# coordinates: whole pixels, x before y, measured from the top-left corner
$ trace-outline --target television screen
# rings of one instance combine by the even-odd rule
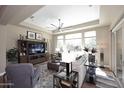
[[[38,43],[36,44],[29,44],[29,54],[44,53],[45,53],[45,47],[44,43]]]

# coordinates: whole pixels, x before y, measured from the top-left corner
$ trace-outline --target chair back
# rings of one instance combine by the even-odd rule
[[[32,85],[32,77],[34,73],[33,65],[29,63],[22,63],[20,64],[13,64],[9,65],[6,67],[7,81],[13,84],[12,88],[13,87],[20,88],[25,88],[26,86],[26,88],[30,87],[34,87]]]

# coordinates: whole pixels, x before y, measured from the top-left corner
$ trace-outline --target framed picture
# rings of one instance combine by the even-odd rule
[[[38,40],[42,40],[42,35],[38,33],[36,33],[36,39]]]
[[[30,39],[35,39],[35,33],[33,32],[27,31],[27,38]]]

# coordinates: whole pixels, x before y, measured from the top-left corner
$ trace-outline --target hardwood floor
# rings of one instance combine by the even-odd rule
[[[3,88],[2,84],[3,82],[3,76],[0,76],[0,88]]]
[[[97,88],[95,84],[90,83],[86,82],[84,82],[84,85],[83,83],[82,88]]]

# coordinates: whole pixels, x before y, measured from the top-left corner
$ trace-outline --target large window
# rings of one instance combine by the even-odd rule
[[[88,31],[90,32],[85,32],[84,35],[85,47],[92,48],[96,48],[96,31]]]
[[[75,34],[71,34],[65,35],[65,43],[67,51],[81,51],[82,43],[82,34],[81,33],[77,33]]]
[[[56,49],[57,49],[62,52],[65,51],[69,51],[67,52],[71,51],[69,52],[75,51],[73,52],[81,51],[83,49],[82,44],[82,33],[73,33],[75,34],[70,34],[57,36],[57,44]],[[96,48],[96,31],[87,31],[89,32],[85,32],[84,35],[84,47],[92,48]]]

